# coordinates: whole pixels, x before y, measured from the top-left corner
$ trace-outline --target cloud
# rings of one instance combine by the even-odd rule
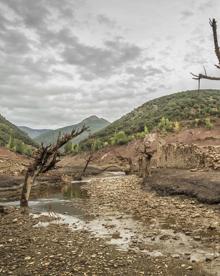
[[[212,43],[211,33],[206,14],[219,13],[218,6],[206,0],[196,5],[200,12],[195,16],[194,11],[189,9],[190,0],[173,5],[173,1],[169,1],[165,4],[161,0],[161,10],[156,9],[158,4],[154,0],[142,1],[140,5],[135,5],[133,0],[110,1],[104,0],[96,0],[92,1],[84,0],[0,0],[0,111],[3,115],[17,124],[28,125],[34,127],[56,127],[73,124],[93,114],[112,120],[116,119],[145,101],[164,94],[195,87],[189,76],[190,71],[196,72],[200,70],[201,64],[206,61],[213,65],[217,57],[210,55]],[[155,10],[158,10],[157,23],[155,25]],[[209,31],[210,39],[206,35]],[[184,20],[184,27],[181,21]]]
[[[185,10],[181,12],[181,20],[186,20],[193,16],[194,16],[194,12],[187,10]]]
[[[92,77],[97,77],[102,78],[110,76],[118,71],[123,65],[140,57],[142,51],[141,48],[135,45],[118,39],[110,41],[105,41],[104,44],[105,47],[95,47],[87,45],[81,43],[76,39],[73,45],[65,48],[62,55],[65,62],[72,65],[78,66],[84,71],[81,71],[81,76],[86,80],[92,79]]]
[[[117,26],[115,21],[102,14],[98,14],[100,15],[97,15],[97,20],[99,24],[103,24],[111,28],[115,28]]]

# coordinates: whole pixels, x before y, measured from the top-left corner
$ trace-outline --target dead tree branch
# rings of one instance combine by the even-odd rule
[[[132,158],[126,156],[122,156],[119,152],[114,151],[114,153],[117,159],[123,163],[129,164],[128,165],[128,169],[126,170],[125,171],[126,174],[130,174],[133,173],[134,169],[133,170],[133,165]]]
[[[60,134],[55,145],[50,145],[52,144],[45,146],[42,144],[41,145],[34,155],[34,160],[29,166],[26,173],[25,178],[24,184],[22,190],[20,202],[20,206],[23,207],[28,207],[28,202],[31,190],[31,188],[33,185],[35,181],[37,176],[42,173],[45,173],[50,170],[54,168],[56,164],[60,161],[59,156],[60,156],[59,151],[59,149],[72,139],[78,136],[82,133],[89,129],[85,126],[78,130],[77,129],[73,129],[70,134],[64,134],[61,138]]]
[[[218,60],[218,64],[214,65],[219,69],[220,69],[220,50],[218,42],[217,27],[217,23],[215,19],[214,17],[212,20],[210,18],[209,23],[212,29],[214,45],[215,53]],[[198,91],[200,88],[200,80],[203,79],[212,80],[216,81],[220,80],[220,77],[211,76],[207,75],[205,68],[204,67],[205,74],[196,74],[192,73],[190,74],[194,77],[192,78],[198,81]]]

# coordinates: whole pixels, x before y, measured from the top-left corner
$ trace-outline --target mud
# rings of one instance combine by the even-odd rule
[[[210,171],[196,171],[172,169],[159,169],[155,170],[151,177],[145,179],[144,184],[146,189],[150,188],[155,191],[161,195],[184,195],[189,197],[196,198],[199,202],[211,204],[216,204],[220,203],[220,172]]]
[[[94,178],[79,184],[75,183],[66,184],[59,193],[55,194],[48,193],[48,198],[38,199],[30,202],[32,215],[23,215],[13,207],[6,209],[6,213],[0,217],[0,230],[2,234],[0,238],[0,275],[133,275],[165,275],[170,276],[183,275],[192,276],[218,275],[220,263],[219,254],[219,231],[220,223],[218,211],[185,199],[158,196],[151,192],[143,191],[140,181],[135,176],[115,176]],[[19,203],[14,201],[14,205]],[[8,206],[13,204],[8,202]]]

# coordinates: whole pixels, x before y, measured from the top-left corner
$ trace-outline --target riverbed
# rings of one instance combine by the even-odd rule
[[[75,233],[86,233],[92,239],[97,239],[102,241],[107,246],[113,247],[120,254],[134,254],[150,260],[157,263],[160,259],[162,263],[166,260],[167,265],[171,262],[174,267],[170,270],[170,274],[157,274],[158,269],[146,275],[194,275],[199,267],[200,274],[195,275],[219,275],[220,265],[219,227],[220,225],[219,212],[218,208],[208,206],[189,199],[177,197],[161,197],[152,192],[144,191],[138,178],[134,176],[125,176],[117,174],[109,175],[96,178],[86,179],[86,181],[69,183],[62,187],[59,192],[50,193],[43,197],[30,201],[30,216],[35,222],[31,228],[37,231],[54,227],[67,227],[68,231]],[[15,201],[6,203],[11,206],[17,206],[18,202]],[[183,274],[171,274],[178,270]],[[50,218],[41,220],[42,217]]]

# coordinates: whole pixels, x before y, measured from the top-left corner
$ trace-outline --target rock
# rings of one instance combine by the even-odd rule
[[[115,231],[112,235],[113,240],[114,239],[118,239],[121,238],[120,233],[121,232]]]
[[[200,241],[201,239],[201,237],[199,236],[194,236],[194,240],[196,241]]]
[[[177,259],[181,257],[180,256],[179,254],[173,254],[172,257]]]
[[[209,253],[211,254],[207,254],[205,257],[205,261],[208,262],[212,261],[215,257],[215,254]]]
[[[211,230],[212,231],[217,229],[218,228],[214,225],[209,225],[207,228],[207,230]]]

